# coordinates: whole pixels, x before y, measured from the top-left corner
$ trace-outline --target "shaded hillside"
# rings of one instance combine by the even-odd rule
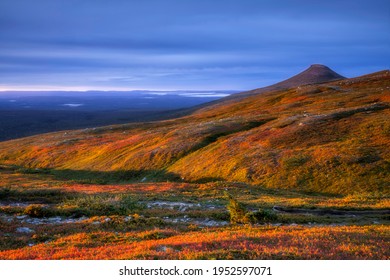
[[[272,188],[289,188],[299,190],[338,194],[374,192],[389,195],[390,145],[390,71],[383,71],[353,79],[347,79],[314,85],[304,85],[293,88],[269,91],[234,102],[223,103],[200,109],[191,115],[174,120],[137,124],[131,124],[48,134],[0,143],[0,163],[33,168],[108,171],[122,171],[131,175],[137,180],[158,180],[171,179],[189,181],[204,181],[219,180],[249,182]]]

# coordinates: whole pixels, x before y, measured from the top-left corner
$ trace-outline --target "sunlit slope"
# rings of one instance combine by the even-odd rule
[[[304,86],[280,92],[273,92],[249,98],[237,104],[231,104],[210,112],[203,110],[205,115],[240,116],[269,115],[275,117],[274,120],[251,130],[231,135],[191,154],[172,165],[169,170],[179,174],[188,180],[207,178],[223,179],[233,181],[255,182],[269,187],[286,188],[334,193],[343,193],[373,191],[390,192],[390,112],[389,108],[390,94],[390,79],[389,72],[382,72],[374,75],[314,86]]]
[[[249,182],[275,188],[288,188],[309,191],[332,193],[389,193],[390,179],[390,74],[388,70],[361,77],[268,92],[248,97],[240,101],[218,103],[201,109],[189,116],[175,120],[140,124],[133,124],[47,134],[0,143],[0,163],[16,165],[31,168],[46,168],[101,171],[124,170],[151,180],[157,176],[186,181],[198,181],[219,180]]]

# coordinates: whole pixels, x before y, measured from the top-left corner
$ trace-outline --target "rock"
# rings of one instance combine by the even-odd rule
[[[156,251],[159,252],[168,252],[172,251],[177,252],[180,250],[177,250],[171,247],[165,246],[160,246],[156,248]]]
[[[161,246],[157,248],[156,251],[158,251],[161,252],[159,251],[166,252],[168,249],[168,247],[164,246]]]
[[[16,216],[17,219],[20,220],[27,218],[27,215],[19,215],[21,216]]]
[[[62,217],[51,217],[53,218],[48,218],[47,221],[47,223],[60,223],[62,219],[60,218]]]
[[[127,222],[133,220],[133,217],[132,216],[128,216],[124,218],[124,221]]]
[[[35,231],[27,227],[20,227],[16,229],[16,232],[21,233],[31,233]]]

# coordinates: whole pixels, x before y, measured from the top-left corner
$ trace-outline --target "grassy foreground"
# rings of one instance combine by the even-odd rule
[[[70,180],[59,179],[50,174],[25,174],[22,169],[8,168],[3,167],[0,173],[2,179],[0,186],[0,259],[390,259],[390,235],[389,214],[373,214],[361,216],[348,215],[342,216],[287,213],[276,213],[271,209],[275,205],[305,209],[335,209],[359,211],[376,210],[382,211],[390,208],[390,199],[382,196],[335,195],[322,195],[282,190],[272,190],[249,184],[219,182],[196,184],[166,182],[154,183],[110,184],[105,185],[80,183]],[[261,209],[267,214],[252,222],[232,223],[226,191],[230,193],[248,214]]]
[[[390,226],[323,226],[319,227],[287,226],[276,227],[272,226],[239,227],[182,232],[177,230],[167,230],[155,229],[155,230],[120,233],[108,231],[99,231],[71,234],[53,241],[15,250],[4,250],[0,252],[0,259],[388,259],[389,253]]]

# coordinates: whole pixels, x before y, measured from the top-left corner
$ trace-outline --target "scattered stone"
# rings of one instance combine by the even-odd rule
[[[212,204],[204,204],[196,203],[180,202],[160,201],[153,201],[151,202],[146,202],[147,209],[148,208],[159,208],[164,209],[177,210],[181,212],[183,212],[187,211],[191,209],[208,209],[210,210],[219,208],[223,208],[223,206],[220,207],[216,205]]]
[[[35,231],[27,227],[20,227],[16,229],[16,232],[21,233],[31,233]]]
[[[141,182],[145,182],[147,179],[147,177],[144,177],[141,181]]]
[[[181,212],[185,212],[186,211],[190,208],[200,208],[201,206],[199,203],[195,204],[194,203],[178,202],[158,201],[155,201],[147,203],[147,207],[150,208],[163,208],[173,210],[177,210]]]
[[[19,215],[21,216],[16,216],[16,219],[21,220],[27,218],[27,215]]]
[[[58,217],[42,218],[32,218],[27,215],[20,215],[15,217],[19,222],[36,225],[49,224],[59,224],[74,223],[81,222],[88,219],[88,218],[84,216],[80,218],[75,219],[73,218],[67,218],[56,216]],[[13,222],[14,220],[14,216],[10,215],[6,215],[2,214],[4,215],[0,215],[0,218],[8,222]]]
[[[17,202],[15,203],[0,203],[0,206],[18,207],[26,207],[32,204],[28,203],[23,203]]]
[[[133,217],[132,216],[128,216],[124,218],[124,221],[127,222],[133,220]]]
[[[161,252],[166,252],[168,249],[168,247],[164,246],[159,246],[161,247],[157,247],[156,250],[156,251]]]
[[[171,247],[165,246],[160,246],[156,248],[156,251],[159,252],[167,252],[172,251],[177,252],[180,250],[177,250]]]
[[[224,221],[219,221],[207,219],[203,220],[205,221],[194,221],[195,224],[206,226],[213,227],[217,226],[221,226],[228,225],[228,222]]]
[[[47,221],[49,223],[60,223],[62,219],[60,218],[62,217],[51,217],[53,218],[48,218]]]
[[[227,221],[219,221],[206,218],[207,219],[201,219],[189,218],[188,216],[184,216],[184,217],[175,218],[163,217],[164,221],[177,224],[175,223],[194,224],[200,226],[212,227],[221,226],[225,226],[229,224]]]
[[[13,222],[14,220],[13,216],[5,215],[0,215],[0,217],[3,221],[8,222]]]

